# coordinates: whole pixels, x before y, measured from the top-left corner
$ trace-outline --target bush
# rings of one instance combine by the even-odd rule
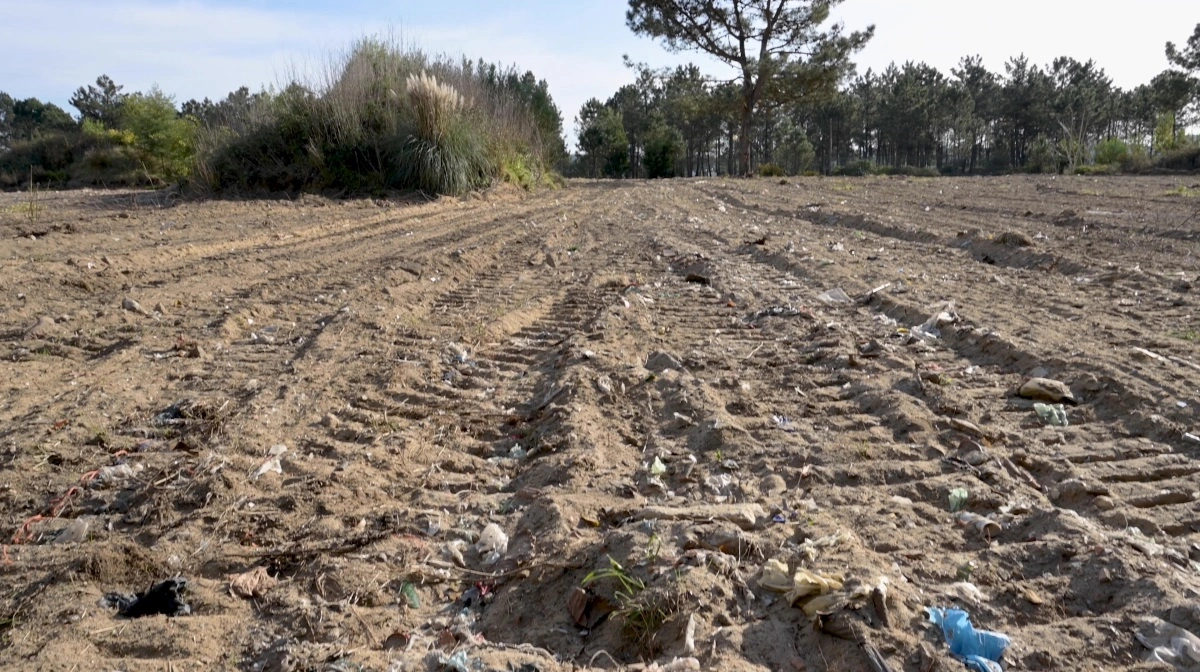
[[[833,174],[839,176],[865,176],[877,174],[877,168],[873,162],[866,160],[859,160],[854,162],[841,166],[834,170]]]
[[[1164,153],[1155,164],[1159,167],[1170,170],[1180,170],[1191,171],[1200,170],[1200,145],[1185,147]]]
[[[931,167],[909,166],[896,166],[886,168],[881,171],[884,174],[895,176],[934,177],[939,177],[941,174],[937,168]]]
[[[71,135],[56,133],[14,143],[7,152],[0,154],[0,175],[5,186],[17,186],[29,183],[32,170],[32,178],[35,183],[61,185],[67,181],[69,169],[82,156],[91,143],[85,138],[76,134]]]
[[[783,177],[785,173],[784,169],[779,165],[771,163],[765,163],[759,166],[758,174],[762,177]]]
[[[172,97],[166,95],[153,86],[149,92],[134,94],[126,97],[121,107],[120,120],[121,131],[113,138],[119,144],[124,144],[125,137],[119,133],[133,134],[133,144],[147,173],[157,180],[172,182],[188,176],[193,161],[195,142],[195,124],[191,119],[179,116]]]
[[[1140,173],[1150,169],[1152,164],[1149,154],[1146,148],[1140,145],[1134,145],[1129,147],[1126,155],[1119,163],[1120,171],[1128,173]]]
[[[1074,174],[1079,175],[1113,175],[1119,173],[1119,165],[1114,163],[1106,163],[1104,164],[1098,163],[1093,165],[1081,165],[1075,167]]]
[[[374,193],[391,189],[416,189],[435,194],[460,194],[502,179],[531,188],[558,156],[554,151],[562,142],[542,141],[549,101],[539,99],[537,107],[521,96],[534,97],[541,90],[526,80],[464,62],[432,60],[417,50],[403,49],[375,40],[362,40],[318,86],[294,82],[281,92],[258,95],[223,125],[201,128],[195,172],[198,184],[216,191],[262,192],[271,191],[335,190],[343,194]]]
[[[1097,144],[1095,151],[1095,162],[1098,164],[1118,164],[1125,160],[1129,153],[1129,149],[1125,142],[1116,138],[1110,138]]]

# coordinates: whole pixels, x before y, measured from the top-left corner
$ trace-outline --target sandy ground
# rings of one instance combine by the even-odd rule
[[[559,191],[416,203],[322,200],[189,202],[157,194],[82,192],[42,195],[31,216],[28,195],[0,194],[0,668],[28,670],[550,670],[636,668],[689,670],[962,670],[924,609],[962,606],[977,626],[1009,635],[1006,670],[1169,670],[1142,642],[1155,617],[1200,634],[1200,285],[1200,205],[1195,178],[1024,177],[987,179],[838,179],[573,183]],[[122,618],[101,597],[141,591],[169,577],[185,577],[190,615]],[[1068,427],[1047,426],[1018,388],[1037,375],[1065,383],[1078,405],[1065,405]],[[817,582],[812,595],[787,594],[797,572]],[[258,586],[229,577],[258,568]],[[961,525],[964,511],[990,520]]]

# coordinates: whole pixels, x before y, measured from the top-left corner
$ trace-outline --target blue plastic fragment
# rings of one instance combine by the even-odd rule
[[[1005,650],[1012,643],[1009,637],[998,632],[976,630],[970,621],[969,615],[964,610],[958,609],[927,608],[930,622],[940,626],[953,655],[964,661],[968,669],[974,672],[1004,672],[999,663]]]

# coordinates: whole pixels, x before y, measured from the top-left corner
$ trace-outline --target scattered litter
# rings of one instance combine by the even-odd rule
[[[1200,664],[1200,638],[1191,632],[1153,616],[1147,616],[1141,620],[1139,629],[1135,636],[1141,644],[1152,651],[1145,662],[1161,662],[1173,665],[1180,670],[1195,670]]]
[[[954,488],[949,494],[949,504],[951,512],[957,512],[963,509],[968,502],[970,496],[968,490],[964,488]]]
[[[582,587],[576,587],[568,597],[568,610],[574,623],[578,626],[590,629],[594,627],[615,610],[614,605],[605,598],[594,593],[590,590]]]
[[[243,573],[229,576],[229,590],[232,595],[246,599],[261,597],[278,584],[278,580],[270,575],[266,567],[259,566]]]
[[[268,473],[283,474],[281,456],[287,452],[287,447],[281,443],[277,445],[272,446],[268,452],[269,456],[256,471],[252,477],[253,481]]]
[[[744,321],[747,323],[753,323],[767,317],[804,317],[810,319],[817,319],[810,309],[804,307],[796,308],[790,305],[781,305],[779,306],[770,306],[754,313],[746,317]]]
[[[759,581],[759,585],[764,588],[777,592],[784,593],[790,591],[794,586],[794,580],[789,576],[787,564],[777,559],[770,559],[765,564],[762,570],[762,574]]]
[[[772,415],[773,422],[781,429],[786,432],[791,433],[796,432],[798,429],[791,419],[783,415]]]
[[[109,593],[104,596],[99,604],[106,608],[116,608],[120,617],[133,618],[160,614],[173,617],[191,614],[191,607],[184,600],[182,595],[187,589],[187,580],[182,578],[172,578],[155,585],[142,593],[136,594]]]
[[[693,657],[686,658],[675,658],[670,662],[661,664],[655,663],[646,668],[646,672],[687,672],[698,671],[702,669],[699,660]]]
[[[495,523],[490,523],[483,530],[475,547],[477,552],[484,557],[485,564],[493,564],[501,559],[507,551],[509,539],[506,533]]]
[[[1074,396],[1069,386],[1060,381],[1039,377],[1028,380],[1018,390],[1019,396],[1034,400],[1055,403],[1063,402],[1072,405],[1078,405],[1078,401]]]
[[[655,477],[661,476],[667,472],[667,467],[657,455],[652,462],[648,470],[651,475]]]
[[[806,569],[800,567],[793,576],[793,586],[786,596],[790,604],[794,605],[799,602],[811,597],[827,595],[842,588],[844,580],[842,576],[822,573]]]
[[[460,650],[449,656],[440,655],[438,659],[438,663],[442,668],[459,672],[472,672],[473,666],[472,661],[469,659],[465,650]]]
[[[1003,672],[999,663],[1005,650],[1012,643],[1008,636],[996,632],[976,630],[971,623],[968,613],[960,609],[927,608],[930,622],[940,626],[952,654],[963,661],[969,670],[976,672]]]
[[[411,582],[405,581],[400,588],[400,593],[403,596],[408,607],[412,609],[418,609],[421,605],[420,599],[415,587]]]
[[[1069,421],[1063,404],[1056,404],[1034,403],[1034,409],[1040,420],[1047,425],[1059,427],[1065,427],[1069,425]]]
[[[990,539],[1001,532],[1002,528],[1000,524],[990,518],[968,511],[962,511],[957,514],[957,521],[961,526],[974,528],[979,535],[984,537]]]
[[[132,465],[125,463],[116,465],[103,467],[99,469],[93,482],[101,486],[110,486],[119,485],[135,478],[144,468],[143,464]]]
[[[519,445],[515,445],[508,453],[508,457],[515,460],[522,460],[526,458],[528,454],[526,450]]]
[[[817,299],[827,304],[846,304],[851,302],[851,299],[847,293],[840,288],[835,288],[819,294]]]
[[[443,548],[443,555],[454,562],[458,566],[462,567],[466,565],[463,555],[463,549],[467,546],[466,542],[460,539],[449,541]]]
[[[913,327],[909,333],[918,340],[935,340],[941,337],[940,327],[947,324],[951,324],[957,321],[957,317],[953,311],[953,305],[951,302],[947,307],[947,309],[934,314],[923,324]]]
[[[1200,444],[1200,436],[1190,433],[1184,433],[1183,438],[1194,443]]]
[[[946,592],[948,596],[956,598],[961,601],[977,605],[989,600],[989,597],[985,594],[973,583],[966,581],[961,581],[950,585]]]
[[[697,624],[695,614],[689,614],[687,625],[685,629],[684,646],[686,652],[690,654],[695,652],[696,648],[695,637],[695,633]]]
[[[81,518],[75,519],[56,536],[53,543],[57,544],[74,543],[80,543],[86,540],[89,528],[89,522]]]

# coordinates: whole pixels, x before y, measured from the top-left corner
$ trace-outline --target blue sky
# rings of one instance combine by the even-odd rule
[[[569,131],[579,108],[588,97],[606,97],[633,76],[622,64],[622,54],[659,66],[694,60],[710,73],[725,75],[726,69],[699,54],[670,54],[650,40],[633,36],[624,24],[624,0],[525,0],[518,2],[471,0],[366,2],[361,0],[247,0],[0,0],[0,42],[6,49],[0,64],[0,90],[19,98],[34,96],[65,106],[72,91],[106,72],[130,92],[157,84],[181,102],[190,98],[219,98],[243,84],[255,89],[280,81],[294,71],[312,72],[357,37],[369,34],[393,34],[431,51],[518,65],[547,80]],[[1200,18],[1194,0],[1140,0],[1136,10],[1102,11],[1103,4],[1071,0],[1008,0],[1002,3],[973,0],[847,0],[834,15],[852,29],[876,23],[876,37],[858,59],[860,70],[885,67],[889,61],[925,61],[947,71],[965,54],[980,54],[989,68],[1000,71],[1007,57],[1024,52],[1035,62],[1046,63],[1061,54],[1094,59],[1124,88],[1145,82],[1166,67],[1162,46],[1168,40],[1184,42]]]

